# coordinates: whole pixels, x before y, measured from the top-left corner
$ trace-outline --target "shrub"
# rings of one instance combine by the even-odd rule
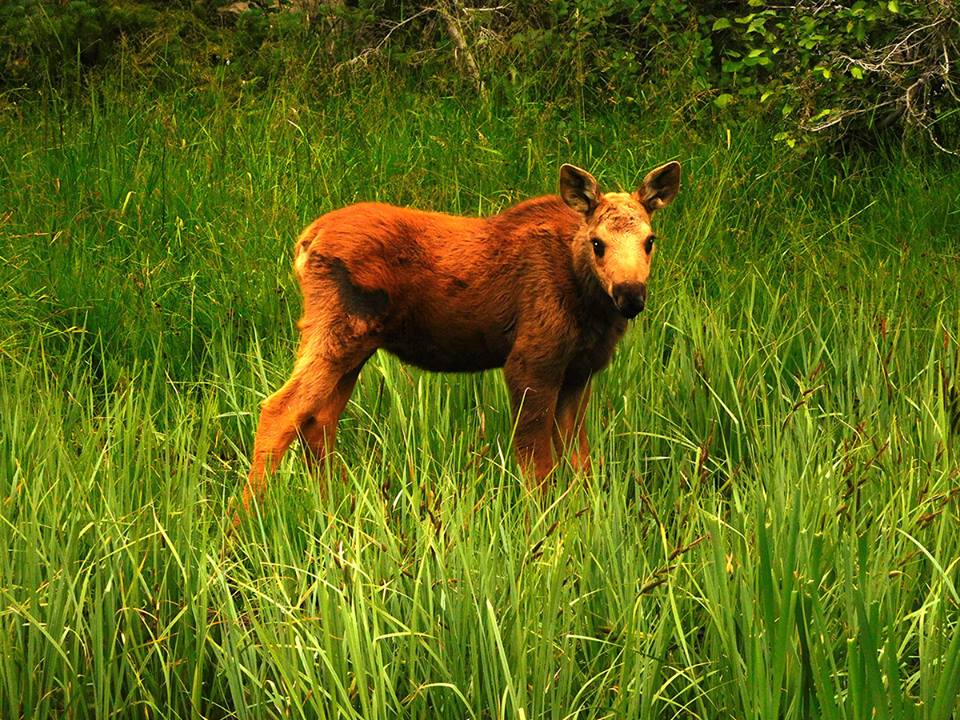
[[[746,116],[764,115],[778,139],[790,145],[820,133],[842,138],[872,138],[887,128],[914,130],[940,149],[959,150],[960,62],[960,4],[947,0],[800,0],[792,4],[734,3],[727,0],[525,0],[487,7],[446,0],[433,4],[408,5],[384,0],[358,0],[348,3],[325,0],[202,0],[165,3],[155,0],[11,0],[0,8],[0,65],[9,84],[78,72],[107,62],[121,37],[136,37],[182,25],[187,15],[208,41],[185,43],[185,60],[193,65],[178,75],[204,77],[196,68],[225,57],[235,65],[226,76],[280,83],[293,73],[318,85],[335,83],[345,70],[367,73],[370,61],[416,72],[449,92],[465,81],[476,87],[496,86],[508,92],[533,87],[538,98],[587,110],[589,103],[621,103],[641,99],[641,109],[661,102],[672,107],[705,111],[733,121]]]
[[[106,0],[72,0],[68,2],[52,2],[48,0],[7,0],[0,8],[0,69],[9,84],[35,83],[38,76],[58,77],[102,64],[111,57],[121,36],[136,34],[156,26],[161,18],[161,12],[147,3],[133,1],[113,2]]]

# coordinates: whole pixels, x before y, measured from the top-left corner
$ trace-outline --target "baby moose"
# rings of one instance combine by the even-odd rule
[[[593,175],[567,163],[560,168],[560,195],[530,199],[489,218],[470,218],[371,203],[359,203],[321,216],[306,228],[296,242],[294,267],[304,296],[298,356],[290,379],[264,403],[257,430],[250,473],[242,501],[248,510],[254,497],[262,500],[266,473],[273,470],[292,441],[299,436],[312,463],[321,463],[333,447],[338,422],[365,362],[381,347],[407,363],[432,371],[473,372],[502,367],[516,417],[514,446],[522,469],[540,485],[566,451],[575,469],[589,470],[589,450],[584,421],[592,375],[606,366],[628,322],[646,306],[648,274],[655,245],[650,216],[673,201],[679,187],[680,165],[675,161],[651,171],[634,193],[601,193]]]

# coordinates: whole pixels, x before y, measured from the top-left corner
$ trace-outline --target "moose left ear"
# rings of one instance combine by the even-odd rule
[[[665,207],[675,198],[679,188],[681,165],[677,162],[673,161],[653,170],[645,177],[642,185],[636,192],[637,198],[650,214]]]

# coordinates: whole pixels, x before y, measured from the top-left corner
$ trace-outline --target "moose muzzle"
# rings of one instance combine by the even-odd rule
[[[646,285],[642,283],[620,283],[613,286],[612,297],[618,309],[623,316],[629,319],[633,318],[637,315],[644,309],[646,301],[647,293]]]

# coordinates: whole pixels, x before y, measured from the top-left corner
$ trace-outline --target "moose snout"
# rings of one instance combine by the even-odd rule
[[[620,283],[613,286],[612,297],[621,314],[628,319],[632,319],[644,309],[647,295],[646,285],[642,283]]]

